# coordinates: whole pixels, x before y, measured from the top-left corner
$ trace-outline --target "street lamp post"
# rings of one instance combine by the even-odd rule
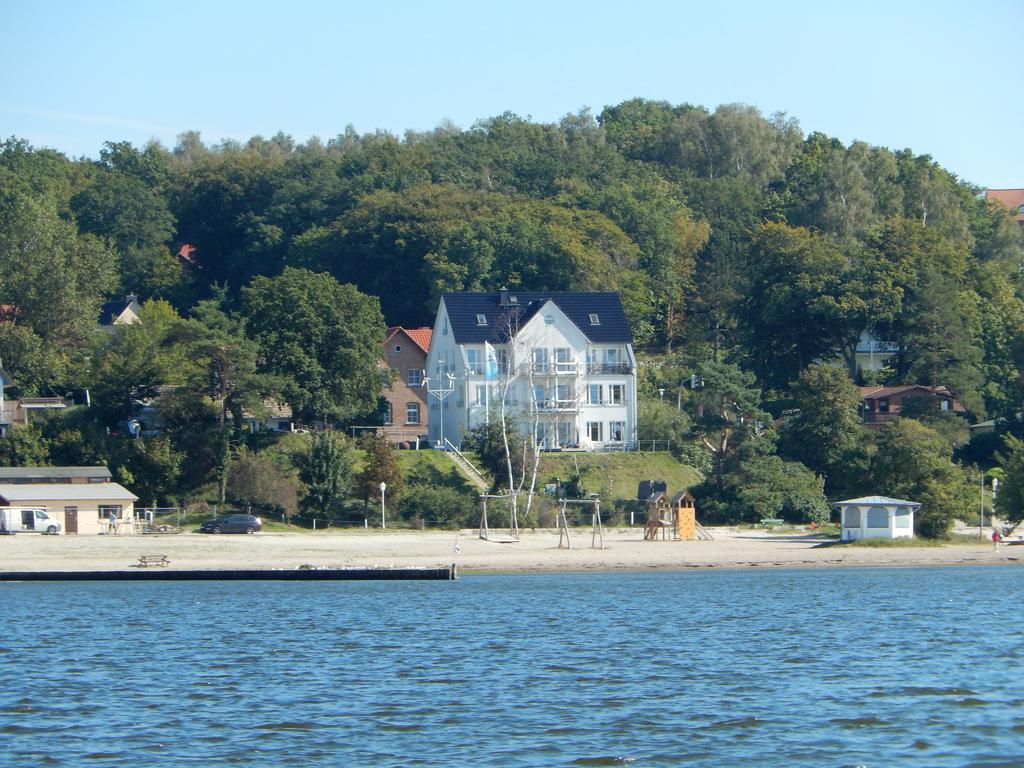
[[[382,521],[381,526],[382,530],[386,529],[385,512],[385,499],[386,483],[382,481],[379,486],[381,495],[381,507]]]
[[[426,376],[423,380],[423,386],[426,387],[428,394],[433,394],[437,399],[439,407],[439,438],[437,442],[438,446],[443,448],[444,444],[443,417],[443,400],[454,391],[455,376],[451,373],[447,373],[447,386],[443,388],[440,387],[440,382],[438,382],[438,388],[430,389],[430,378]]]

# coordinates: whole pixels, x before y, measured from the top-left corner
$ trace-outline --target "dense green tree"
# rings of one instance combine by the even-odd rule
[[[300,483],[288,468],[282,466],[265,454],[254,453],[243,447],[230,460],[227,478],[227,496],[255,512],[272,512],[290,516],[297,513]]]
[[[794,412],[779,429],[779,447],[781,455],[802,463],[815,473],[826,478],[827,487],[833,487],[828,481],[834,475],[842,477],[844,466],[867,438],[859,412],[861,399],[859,391],[842,370],[830,365],[815,364],[804,369],[792,390]]]
[[[249,332],[259,345],[262,360],[258,370],[284,378],[282,393],[300,421],[346,419],[375,410],[381,386],[377,363],[383,343],[385,327],[377,299],[360,293],[354,286],[340,284],[329,275],[289,267],[277,278],[258,277],[242,291],[243,309]]]
[[[966,519],[970,516],[974,495],[963,472],[951,462],[951,451],[946,439],[927,426],[913,419],[898,419],[888,424],[877,432],[877,448],[871,461],[870,476],[876,493],[902,499],[920,502],[922,506],[915,515],[915,529],[918,534],[930,538],[942,537],[946,534],[955,519]]]
[[[188,382],[192,392],[207,397],[218,407],[220,426],[224,427],[230,414],[235,429],[241,428],[243,415],[246,411],[259,416],[265,400],[279,394],[283,387],[283,379],[272,374],[260,373],[257,364],[259,356],[258,344],[246,335],[246,323],[244,317],[228,313],[222,307],[224,301],[222,297],[199,302],[194,309],[188,330],[189,340],[188,350],[189,354]]]
[[[739,313],[753,368],[764,383],[783,387],[814,360],[837,358],[845,348],[851,348],[869,321],[869,303],[864,296],[864,285],[849,269],[850,261],[842,250],[826,239],[805,229],[795,229],[782,224],[764,224],[756,231],[751,250],[751,281]]]
[[[508,489],[510,484],[521,486],[526,470],[527,441],[523,433],[511,419],[507,420],[504,431],[500,419],[492,418],[491,420],[474,428],[465,436],[464,443],[465,447],[476,454],[479,468],[488,474],[491,479],[490,493],[497,493],[502,489]],[[508,477],[511,470],[512,478]]]
[[[754,376],[733,363],[721,362],[705,362],[698,367],[697,374],[700,384],[694,395],[697,408],[694,430],[712,456],[715,482],[722,487],[729,460],[746,440],[759,436],[765,427],[769,417],[760,409],[760,392],[755,385]]]
[[[49,464],[49,443],[39,430],[31,426],[20,428],[14,428],[10,430],[4,439],[0,440],[0,466],[12,467],[33,466],[44,466]]]
[[[1012,435],[1006,435],[1003,439],[1003,449],[996,457],[1002,473],[998,494],[995,498],[995,509],[1003,519],[1015,526],[1024,521],[1024,441]]]
[[[301,454],[298,461],[300,478],[306,486],[306,493],[302,501],[302,508],[315,513],[328,514],[352,491],[353,481],[354,451],[345,435],[325,430],[314,433],[307,451]]]
[[[178,485],[178,478],[182,464],[182,455],[174,449],[170,439],[165,436],[158,436],[130,441],[125,463],[127,471],[132,475],[129,484],[145,506],[157,506],[169,499]]]
[[[433,527],[463,528],[475,526],[480,519],[478,500],[474,495],[461,492],[446,486],[419,484],[412,484],[407,487],[403,496],[397,504],[398,513],[407,521],[419,520]]]
[[[746,522],[756,522],[763,518],[773,518],[780,517],[794,523],[826,523],[830,517],[830,508],[822,488],[822,479],[799,462],[787,462],[776,456],[754,456],[741,464],[727,476],[727,483],[734,489],[739,518]]]
[[[119,173],[96,170],[90,185],[72,197],[71,203],[80,232],[88,232],[107,239],[117,252],[119,260],[120,288],[123,292],[136,292],[148,297],[172,297],[185,279],[180,264],[171,251],[175,230],[175,221],[162,194],[138,178]]]
[[[94,362],[88,382],[91,389],[93,403],[107,426],[114,427],[118,421],[130,417],[137,404],[154,399],[163,385],[183,383],[188,359],[184,345],[184,322],[170,305],[163,301],[149,301],[140,309],[140,322],[118,326],[103,340],[94,356]]]
[[[82,351],[96,325],[102,299],[114,287],[116,276],[113,254],[94,236],[77,234],[73,224],[61,218],[55,202],[51,199],[31,197],[16,190],[0,190],[0,292],[5,304],[5,320],[19,326],[25,326],[46,345],[54,345],[72,360],[77,351]]]
[[[386,484],[385,498],[392,506],[398,503],[402,496],[404,487],[404,478],[400,468],[395,450],[383,436],[370,434],[361,439],[361,447],[367,452],[363,467],[356,476],[356,489],[367,507],[372,499],[380,499],[380,486],[382,482]]]

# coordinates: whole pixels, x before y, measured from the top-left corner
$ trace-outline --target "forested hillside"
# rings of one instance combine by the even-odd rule
[[[427,325],[441,292],[515,287],[532,290],[620,290],[640,348],[646,350],[643,439],[671,438],[681,456],[708,469],[705,514],[723,519],[783,513],[797,518],[823,514],[822,478],[829,496],[867,490],[923,498],[942,519],[968,515],[967,476],[951,455],[989,468],[1001,443],[966,446],[966,425],[927,411],[869,436],[858,424],[853,353],[862,331],[898,345],[899,352],[878,382],[943,385],[979,419],[1003,416],[1016,426],[1024,364],[1024,238],[1017,223],[922,152],[844,143],[744,105],[704,107],[637,100],[544,125],[506,113],[463,130],[449,126],[401,137],[353,132],[297,145],[286,135],[208,145],[195,133],[183,134],[174,148],[109,142],[95,161],[70,158],[11,137],[0,150],[0,356],[15,383],[8,395],[64,395],[89,390],[93,408],[45,421],[0,445],[3,462],[109,463],[155,498],[180,500],[218,477],[226,494],[228,463],[253,450],[232,427],[242,412],[273,396],[287,402],[305,424],[369,423],[380,384],[374,364],[386,324]],[[133,402],[161,395],[166,433],[136,441],[111,439]],[[99,305],[129,292],[144,302],[143,324],[98,334]]]

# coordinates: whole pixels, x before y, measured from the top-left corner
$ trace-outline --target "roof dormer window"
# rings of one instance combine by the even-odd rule
[[[487,326],[487,321],[486,316],[483,314],[476,314],[476,321],[478,326]]]
[[[600,319],[597,313],[590,313],[589,316],[590,325],[595,326],[600,325]]]

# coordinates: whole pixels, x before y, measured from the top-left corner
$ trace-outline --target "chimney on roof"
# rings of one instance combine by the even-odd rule
[[[135,293],[130,293],[125,297],[125,301],[130,304],[132,302],[137,302],[138,297]]]

